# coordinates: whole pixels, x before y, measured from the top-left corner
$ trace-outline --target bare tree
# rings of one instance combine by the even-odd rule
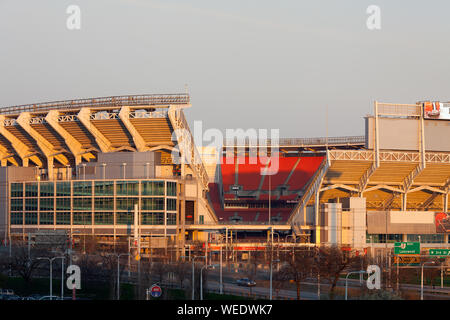
[[[38,257],[48,256],[48,250],[39,249],[32,247],[29,248],[25,242],[20,242],[12,246],[11,257],[9,257],[9,254],[4,256],[0,263],[2,263],[4,269],[11,268],[12,272],[17,274],[24,279],[24,280],[28,287],[31,284],[33,277],[38,270],[41,265],[43,265],[44,261],[38,259]]]
[[[171,266],[171,269],[180,284],[180,288],[183,288],[183,284],[185,279],[187,279],[190,273],[191,273],[189,264],[186,262],[180,260]]]
[[[151,267],[151,273],[157,276],[158,278],[159,283],[161,284],[163,280],[169,269],[168,265],[162,262],[153,262],[152,266]]]
[[[335,246],[327,247],[320,248],[319,253],[320,262],[319,267],[319,271],[321,276],[329,282],[331,286],[329,292],[330,299],[334,299],[335,291],[336,286],[341,274],[345,269],[350,268],[358,268],[358,271],[361,267],[361,261],[362,257],[354,255],[349,252],[342,251],[339,247]]]
[[[281,280],[288,279],[294,281],[295,285],[296,285],[297,299],[300,300],[300,295],[301,283],[307,278],[309,274],[311,269],[315,267],[315,259],[316,251],[307,249],[297,248],[293,251],[289,252],[282,255],[283,266],[279,272],[278,276]]]

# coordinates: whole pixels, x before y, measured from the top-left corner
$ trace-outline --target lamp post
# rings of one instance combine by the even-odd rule
[[[221,244],[220,247],[220,266],[220,294],[223,294],[223,275],[222,268],[223,270],[222,263],[222,248],[223,240],[224,236],[221,234],[216,235],[219,237],[220,237]]]
[[[195,263],[195,259],[198,258],[205,258],[205,256],[194,256],[192,260],[192,285],[191,283],[192,289],[192,300],[196,300],[194,299],[195,297],[195,290],[194,292],[195,287],[194,283],[195,277],[194,278],[195,273],[194,275],[195,270],[194,269]]]
[[[107,255],[112,255],[117,257],[117,300],[120,300],[120,257],[123,256],[127,256],[131,254],[127,253],[123,253],[119,254],[113,253],[111,253]]]
[[[273,260],[272,262],[271,260],[270,267],[270,300],[272,300],[272,278],[273,262],[277,263],[281,260]]]
[[[349,272],[346,276],[345,289],[345,300],[348,300],[348,276],[351,274],[363,274],[367,272],[363,270],[358,270],[360,271],[353,271]]]
[[[206,265],[201,268],[200,277],[200,300],[203,300],[203,288],[202,273],[203,269],[208,268],[212,268],[212,269],[216,267],[218,265]]]
[[[51,258],[45,257],[39,257],[36,259],[41,260],[47,260],[49,261],[50,275],[50,299],[51,301],[53,297],[52,292],[53,294],[52,287],[52,264],[54,260],[59,258],[61,259],[65,259],[65,257],[63,256],[59,256]],[[62,278],[62,282],[64,282],[63,280]],[[62,275],[64,274],[63,272]]]
[[[421,294],[420,299],[423,300],[423,275],[424,265],[427,264],[434,264],[434,261],[424,262],[421,266]]]

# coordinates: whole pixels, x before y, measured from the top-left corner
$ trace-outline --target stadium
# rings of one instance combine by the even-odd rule
[[[337,245],[346,250],[375,254],[399,241],[419,241],[429,248],[447,247],[449,240],[448,198],[450,181],[450,118],[448,103],[422,102],[411,104],[374,103],[374,113],[365,117],[365,132],[362,136],[307,138],[281,138],[276,142],[261,139],[255,144],[248,139],[224,139],[222,148],[197,148],[184,113],[191,106],[189,94],[151,94],[72,100],[6,107],[0,109],[0,192],[1,196],[0,229],[4,244],[44,232],[62,232],[73,238],[92,236],[108,246],[132,241],[145,258],[152,249],[173,248],[178,256],[188,256],[194,244],[206,246],[212,242],[217,243],[209,248],[216,251],[218,241],[237,252],[253,251],[276,242],[278,246],[304,245],[308,246]],[[262,150],[278,162],[278,171],[263,175],[270,164],[259,157]]]

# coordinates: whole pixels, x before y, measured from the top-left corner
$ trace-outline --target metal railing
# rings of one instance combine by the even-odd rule
[[[100,107],[110,107],[133,106],[161,105],[180,104],[190,104],[190,98],[188,94],[147,94],[145,95],[133,95],[119,96],[103,97],[83,99],[69,100],[49,102],[14,106],[0,108],[0,114],[18,114],[22,112],[40,112],[52,110],[64,110],[79,109],[83,107],[89,107],[93,108]]]
[[[383,103],[378,103],[378,115],[382,116],[403,117],[420,117],[422,114],[422,109],[421,105],[417,104],[413,105],[414,104],[403,104]]]
[[[343,137],[325,137],[303,138],[280,138],[277,145],[282,146],[315,146],[338,145],[365,145],[365,136],[345,136]],[[244,146],[255,145],[265,145],[270,146],[272,142],[271,139],[261,140],[254,143],[250,143],[249,139],[245,139]],[[223,144],[225,146],[241,146],[243,141],[237,141],[237,139],[224,139]]]

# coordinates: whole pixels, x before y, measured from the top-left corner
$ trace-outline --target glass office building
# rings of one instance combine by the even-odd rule
[[[9,205],[10,223],[12,227],[27,226],[40,226],[45,227],[56,226],[121,226],[134,225],[135,206],[138,205],[138,209],[141,226],[177,225],[177,181],[162,179],[137,179],[135,180],[88,180],[54,181],[10,182],[10,201]]]

